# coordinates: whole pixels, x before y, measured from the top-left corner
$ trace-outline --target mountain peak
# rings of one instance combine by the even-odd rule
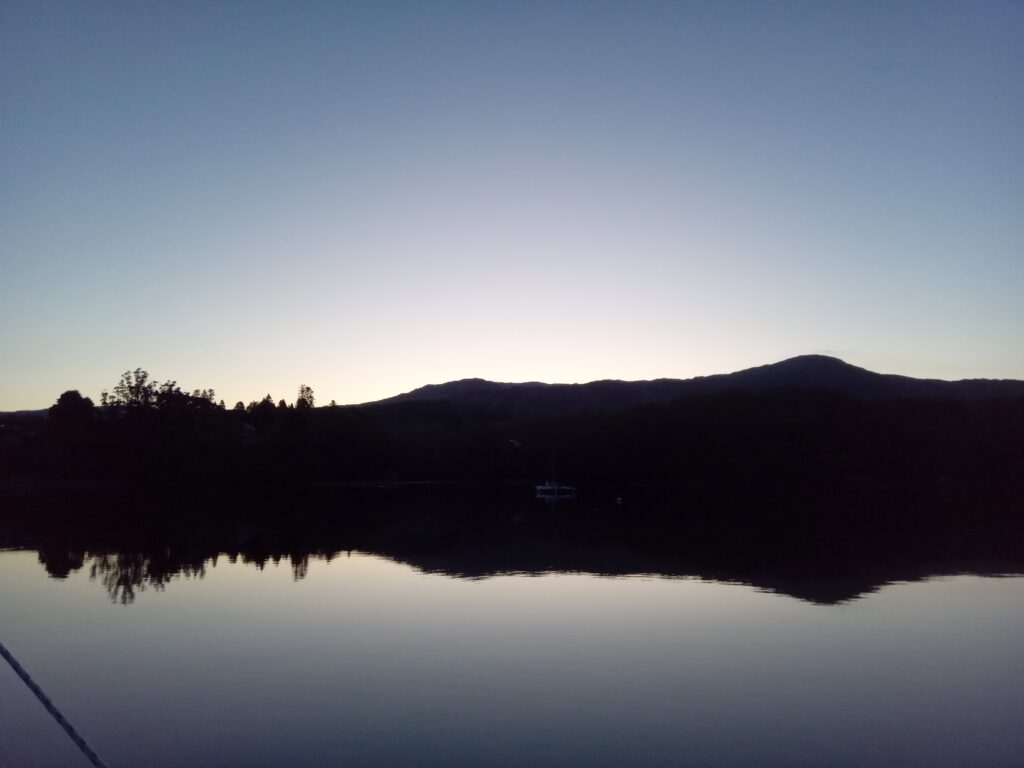
[[[795,356],[763,367],[783,366],[838,370],[867,370],[853,365],[837,357],[821,354],[807,354]]]
[[[685,397],[716,394],[731,391],[760,392],[784,389],[818,390],[861,399],[948,399],[959,400],[1024,397],[1024,382],[973,380],[953,382],[876,373],[849,363],[836,357],[822,354],[806,354],[736,372],[685,379],[661,379],[645,381],[600,380],[584,384],[504,383],[472,378],[425,386],[381,402],[446,402],[459,409],[515,416],[542,416],[591,410],[616,410],[647,404],[667,403]]]

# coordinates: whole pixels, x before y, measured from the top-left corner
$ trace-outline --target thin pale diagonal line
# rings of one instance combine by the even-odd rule
[[[0,654],[8,663],[19,677],[41,702],[49,713],[69,736],[95,768],[108,768],[101,759],[74,728],[11,653],[0,642]]]

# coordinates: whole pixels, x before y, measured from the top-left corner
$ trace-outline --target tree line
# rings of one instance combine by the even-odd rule
[[[185,391],[174,381],[156,382],[142,368],[125,373],[97,406],[73,389],[62,394],[44,419],[8,419],[0,428],[0,477],[27,477],[56,482],[133,481],[229,483],[477,481],[531,484],[550,479],[591,487],[617,487],[640,484],[696,489],[702,493],[790,494],[807,487],[822,488],[852,483],[983,482],[994,488],[1019,488],[1024,482],[1024,401],[864,400],[822,391],[787,389],[756,394],[739,392],[685,397],[673,403],[530,417],[490,408],[476,411],[444,402],[405,401],[354,406],[317,407],[312,388],[302,384],[292,405],[269,396],[227,409],[212,389]]]
[[[112,390],[102,390],[101,395],[101,408],[119,414],[152,411],[193,410],[202,411],[225,410],[224,400],[218,400],[214,389],[196,389],[190,392],[183,391],[175,380],[169,380],[159,383],[152,379],[149,372],[137,367],[134,371],[125,371]],[[93,417],[95,413],[95,405],[91,399],[82,395],[78,390],[68,390],[59,396],[55,404],[48,409],[48,415],[58,424],[79,424]],[[280,410],[313,408],[315,404],[314,390],[309,386],[302,383],[299,387],[295,402],[289,405],[283,398],[275,405],[273,399],[268,393],[262,401],[251,401],[247,406],[241,401],[237,402],[232,411],[250,414],[272,408]]]

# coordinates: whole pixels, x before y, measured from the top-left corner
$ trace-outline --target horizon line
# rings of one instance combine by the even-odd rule
[[[683,377],[668,376],[642,379],[610,378],[601,378],[576,381],[545,381],[534,379],[523,381],[505,381],[474,376],[463,377],[428,383],[372,400],[344,403],[339,403],[332,397],[327,404],[319,403],[316,408],[329,407],[332,402],[339,407],[356,407],[384,402],[428,388],[466,382],[475,382],[511,386],[585,386],[602,383],[621,383],[632,384],[670,381],[681,382],[735,374],[781,364],[801,359],[816,358],[838,362],[850,368],[881,376],[894,376],[916,380],[953,383],[975,381],[1003,381],[1024,382],[1024,379],[988,377],[971,377],[955,379],[947,379],[935,377],[919,377],[906,374],[878,371],[853,364],[838,356],[824,353],[805,353],[769,362],[726,371]],[[35,413],[47,410],[53,403],[41,407],[10,410],[0,410],[4,414],[18,414]],[[65,391],[80,391],[73,388],[54,395],[54,403]],[[225,402],[225,407],[232,408],[223,397],[217,400]],[[249,402],[259,402],[260,398],[255,398]],[[286,398],[276,398],[278,402]]]

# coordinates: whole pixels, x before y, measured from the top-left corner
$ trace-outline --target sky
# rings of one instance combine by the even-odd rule
[[[559,2],[55,2],[4,0],[0,4],[0,409],[42,408],[69,388],[95,398],[138,366],[189,389],[211,387],[230,405],[270,395],[291,401],[302,382],[314,388],[318,403],[371,401],[428,384],[463,378],[559,382],[692,376],[736,370],[807,353],[831,354],[872,370],[940,378],[1024,378],[1024,2]]]

